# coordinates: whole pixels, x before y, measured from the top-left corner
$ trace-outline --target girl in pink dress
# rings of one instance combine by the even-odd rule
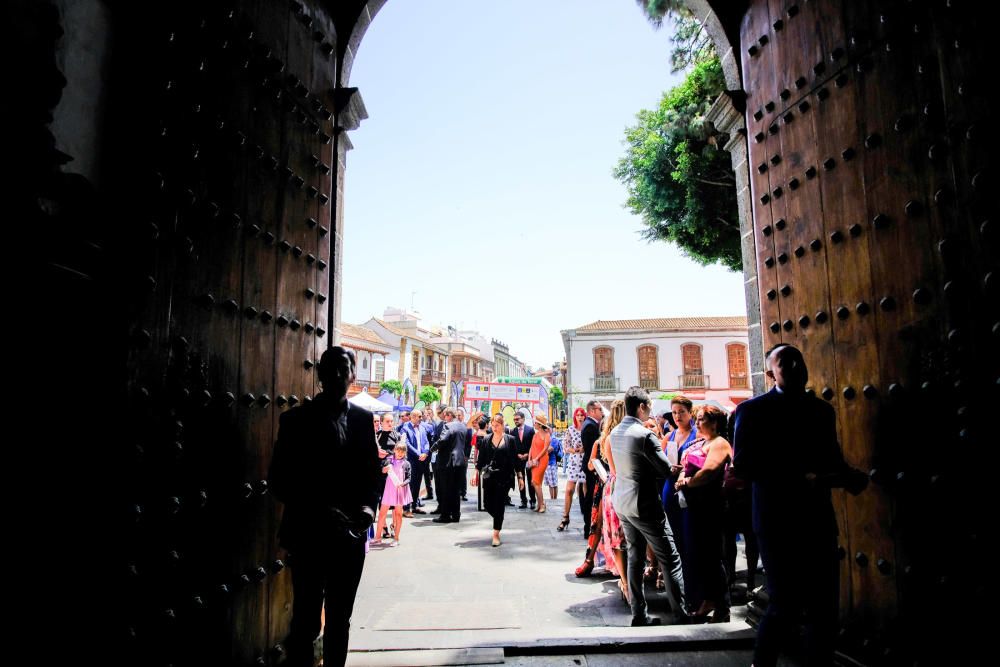
[[[382,468],[383,474],[387,475],[375,535],[381,537],[389,507],[393,507],[393,535],[395,539],[395,544],[398,545],[402,522],[404,505],[409,505],[412,501],[410,488],[411,472],[411,463],[406,460],[407,446],[406,441],[400,441],[394,448],[394,459]],[[376,539],[372,543],[380,543],[381,539]]]

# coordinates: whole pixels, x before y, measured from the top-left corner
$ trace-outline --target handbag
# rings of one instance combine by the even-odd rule
[[[532,468],[537,466],[538,462],[536,459],[528,458],[526,462],[526,468]]]

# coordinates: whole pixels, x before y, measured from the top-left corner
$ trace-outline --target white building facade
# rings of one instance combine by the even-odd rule
[[[648,390],[655,399],[660,393],[681,393],[692,398],[714,399],[730,408],[751,395],[747,325],[746,316],[726,317],[695,317],[628,320],[602,320],[561,332],[567,359],[567,399],[571,407],[582,406],[593,398],[606,402],[622,397],[629,386],[638,385]]]

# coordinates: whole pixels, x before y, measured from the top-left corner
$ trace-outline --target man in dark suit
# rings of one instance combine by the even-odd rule
[[[866,474],[847,465],[838,444],[834,410],[829,404],[804,392],[809,375],[801,352],[791,345],[779,344],[767,352],[766,375],[776,383],[772,391],[740,404],[733,415],[734,472],[752,483],[753,524],[766,574],[769,597],[767,611],[759,626],[754,655],[755,667],[775,666],[782,641],[793,636],[803,611],[806,615],[807,664],[831,665],[838,618],[839,586],[838,530],[830,490],[839,486],[856,495],[867,486]]]
[[[528,508],[528,498],[530,494],[530,508],[534,510],[536,502],[535,489],[529,482],[527,492],[525,488],[525,467],[534,433],[532,426],[526,425],[524,415],[520,412],[515,412],[513,419],[515,426],[508,431],[515,439],[517,451],[517,457],[515,461],[515,472],[521,499],[520,509]]]
[[[292,579],[293,603],[290,634],[287,640],[288,666],[311,666],[313,662],[313,643],[320,630],[321,612],[325,599],[324,664],[343,665],[346,659],[351,615],[365,559],[366,532],[374,520],[380,487],[384,485],[371,413],[346,401],[347,389],[355,377],[355,359],[352,351],[336,346],[325,351],[317,368],[323,391],[310,402],[282,414],[268,478],[270,491],[285,506],[279,536],[281,546],[287,550]]]
[[[583,447],[583,470],[587,480],[578,494],[580,510],[583,518],[583,529],[585,538],[589,537],[591,526],[591,517],[595,490],[597,486],[597,475],[590,467],[594,443],[600,438],[600,426],[603,419],[603,406],[598,400],[592,400],[587,403],[586,409],[587,417],[581,425],[581,440]]]
[[[445,423],[438,438],[431,449],[437,453],[438,469],[434,477],[440,478],[438,499],[440,511],[440,516],[434,519],[434,523],[444,523],[459,522],[461,511],[461,477],[467,473],[467,459],[465,453],[468,427],[456,420],[454,408],[448,407],[441,412]]]

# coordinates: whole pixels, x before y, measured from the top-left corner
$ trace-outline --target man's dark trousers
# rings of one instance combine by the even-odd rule
[[[461,491],[461,479],[466,469],[462,467],[445,467],[438,470],[435,479],[439,481],[439,493],[438,500],[442,518],[448,518],[456,521],[460,519],[461,509],[460,495]]]
[[[580,487],[578,495],[579,505],[583,520],[584,536],[588,536],[590,532],[591,519],[594,493],[596,488],[597,480],[596,473],[585,469],[586,480]]]
[[[411,494],[413,501],[413,509],[415,509],[420,505],[419,500],[419,491],[422,479],[427,470],[427,460],[421,461],[418,456],[409,459],[411,466],[411,475],[410,484]],[[428,492],[430,488],[428,485]]]
[[[313,665],[313,642],[320,632],[321,609],[325,598],[324,665],[341,667],[345,664],[348,647],[350,619],[365,560],[365,540],[344,536],[331,539],[329,544],[322,549],[308,549],[298,554],[290,552],[289,559],[293,590],[293,606],[290,633],[288,640],[288,660],[286,664],[290,667],[309,667]]]

